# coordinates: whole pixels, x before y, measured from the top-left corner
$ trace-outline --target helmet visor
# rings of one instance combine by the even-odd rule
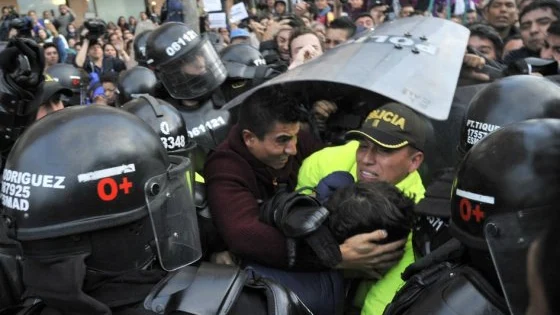
[[[540,234],[547,225],[546,220],[549,216],[546,209],[532,209],[529,211],[518,211],[501,215],[492,216],[486,222],[484,228],[485,237],[490,251],[495,268],[509,308],[512,315],[524,315],[528,304],[527,273],[527,254],[529,246]]]
[[[225,79],[227,75],[226,70],[213,47],[207,39],[203,39],[198,47],[189,51],[182,56],[159,67],[159,77],[167,90],[172,97],[178,99],[194,99],[208,94],[217,88]]]
[[[190,160],[182,157],[169,157],[173,164],[166,173],[155,176],[146,182],[145,191],[145,197],[154,233],[159,260],[163,270],[171,271],[181,268],[199,259],[202,254],[195,206],[193,200],[191,175],[193,171]]]

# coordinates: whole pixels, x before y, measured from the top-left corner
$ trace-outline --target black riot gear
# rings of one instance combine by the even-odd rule
[[[406,283],[385,311],[384,315],[403,314],[524,314],[527,305],[526,258],[529,245],[548,225],[549,218],[556,213],[559,200],[557,192],[560,187],[560,170],[557,162],[560,157],[560,119],[535,119],[510,124],[493,132],[472,147],[458,167],[452,189],[450,233],[456,237],[407,268],[403,275]],[[468,301],[470,307],[462,307],[454,301]]]
[[[153,30],[147,30],[140,33],[141,34],[136,34],[133,43],[134,57],[140,66],[146,66],[147,57],[146,54],[146,45],[148,37],[152,31]]]
[[[474,253],[490,253],[493,260],[485,259],[472,259],[471,265],[484,272],[495,268],[512,314],[523,314],[527,306],[526,275],[526,257],[528,246],[547,225],[548,219],[557,209],[560,198],[557,192],[560,188],[560,168],[557,163],[560,157],[560,119],[540,119],[526,121],[504,127],[488,136],[472,148],[459,166],[452,191],[450,232]],[[483,265],[490,262],[491,266]]]
[[[122,105],[132,100],[134,94],[149,94],[153,96],[156,94],[157,79],[154,73],[149,69],[141,66],[137,66],[123,72],[119,75],[117,87],[119,92],[119,104]]]
[[[560,86],[545,78],[525,75],[520,75],[503,78],[487,85],[477,92],[469,104],[462,123],[458,148],[460,158],[477,142],[492,132],[514,122],[537,118],[560,118]],[[433,183],[427,189],[425,199],[418,204],[415,210],[420,214],[413,236],[414,251],[417,256],[423,256],[447,241],[450,237],[448,227],[450,203],[449,199],[455,169],[449,168]]]
[[[279,72],[266,65],[266,61],[260,52],[255,48],[248,44],[238,44],[227,47],[220,52],[221,59],[225,66],[228,74],[227,78],[221,88],[227,101],[232,99],[244,92],[280,74]]]
[[[536,118],[555,118],[560,117],[560,88],[551,81],[541,77],[521,75],[504,78],[490,84],[476,94],[470,103],[462,125],[459,146],[460,153],[464,154],[478,141],[491,132],[510,123]]]
[[[122,106],[123,109],[137,116],[146,122],[159,135],[163,145],[169,154],[174,155],[181,155],[189,158],[194,161],[192,153],[197,144],[188,136],[187,129],[183,118],[177,109],[169,103],[146,94],[142,94]]]
[[[45,117],[28,129],[16,144],[9,157],[3,174],[2,197],[4,211],[1,221],[7,228],[9,236],[22,244],[24,259],[22,263],[26,288],[24,305],[4,310],[0,314],[37,314],[60,313],[93,314],[170,314],[176,311],[198,313],[203,310],[226,314],[265,314],[272,308],[279,314],[310,314],[308,310],[292,292],[268,280],[251,278],[237,267],[203,264],[199,267],[180,267],[199,258],[200,252],[194,207],[185,174],[191,171],[189,159],[178,156],[168,156],[152,128],[134,115],[112,107],[91,105],[72,107]],[[167,273],[154,263],[155,256],[164,270],[179,270]],[[39,153],[50,158],[36,160]],[[77,134],[68,130],[81,130]]]
[[[120,110],[99,106],[70,108],[42,119],[40,124],[34,124],[14,147],[8,158],[3,176],[4,189],[2,199],[10,235],[22,243],[24,250],[40,251],[45,248],[44,255],[57,246],[44,246],[42,240],[52,239],[55,245],[58,238],[84,233],[92,233],[92,240],[107,242],[109,238],[117,237],[125,242],[118,257],[104,257],[93,253],[86,261],[87,265],[95,269],[108,271],[134,269],[149,261],[153,253],[143,248],[155,237],[160,261],[164,269],[173,269],[186,265],[199,258],[197,252],[198,232],[195,219],[188,217],[195,210],[186,187],[185,173],[191,162],[187,159],[176,158],[171,165],[160,141],[151,128],[135,116]],[[176,183],[164,181],[180,175],[168,174],[173,167],[183,167],[179,180],[184,186],[172,187]],[[165,214],[184,220],[179,226],[168,225]],[[49,156],[44,162],[32,161],[40,152]],[[143,223],[154,228],[153,234],[142,230]],[[170,202],[183,201],[180,212]],[[165,243],[171,238],[175,238],[174,244],[184,244],[179,247]],[[170,250],[177,251],[177,257],[165,257]],[[138,233],[131,233],[130,224],[136,224]],[[67,130],[82,130],[79,136]],[[161,199],[161,194],[168,192],[167,199]],[[102,244],[91,243],[93,249]],[[139,243],[140,249],[129,244]],[[167,206],[164,211],[156,207]],[[99,255],[105,252],[97,249]],[[111,141],[111,146],[107,146],[107,141]]]
[[[185,99],[194,100],[207,97],[222,84],[226,77],[226,70],[212,45],[206,38],[199,35],[185,24],[176,22],[168,22],[151,32],[146,43],[147,65],[154,70],[171,96],[176,99]]]
[[[89,83],[89,75],[82,69],[80,69],[68,64],[59,63],[49,67],[45,72],[47,80],[51,79],[58,82],[66,88],[72,90],[73,96],[69,100],[63,99],[65,106],[80,105],[86,104],[87,90]]]

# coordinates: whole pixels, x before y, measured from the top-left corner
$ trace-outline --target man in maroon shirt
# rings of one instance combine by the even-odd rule
[[[276,228],[259,221],[259,203],[272,198],[280,184],[286,184],[289,190],[295,189],[299,169],[303,160],[321,147],[305,129],[304,131],[300,122],[303,117],[298,101],[289,97],[280,89],[263,93],[254,93],[242,106],[238,124],[231,129],[227,138],[207,160],[204,171],[209,208],[218,231],[232,253],[240,258],[245,263],[255,263],[269,268],[288,269],[288,256],[285,236]],[[329,264],[342,268],[359,269],[370,271],[389,268],[402,256],[403,241],[382,245],[375,244],[386,237],[385,231],[375,231],[370,233],[353,236],[340,245],[332,244],[336,253],[341,252],[337,262]],[[291,271],[319,271],[317,262],[308,261],[307,266],[304,259],[302,264],[297,265]],[[295,280],[304,279],[304,275],[299,273]],[[291,287],[306,302],[297,288]],[[312,297],[324,303],[328,302],[318,297]],[[335,284],[337,279],[329,279]],[[314,306],[308,305],[312,311]],[[290,287],[290,283],[283,283]]]

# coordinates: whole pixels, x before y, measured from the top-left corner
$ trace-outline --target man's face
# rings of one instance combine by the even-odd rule
[[[58,51],[53,47],[48,47],[48,48],[44,50],[45,60],[46,67],[47,66],[51,66],[57,63],[58,63],[59,57]]]
[[[67,9],[66,5],[62,5],[60,6],[59,7],[59,12],[63,15],[67,13],[68,11],[68,7]]]
[[[466,14],[466,20],[467,24],[471,24],[476,22],[478,17],[476,12],[470,12]]]
[[[270,9],[274,8],[274,5],[275,1],[273,0],[267,0],[267,5]]]
[[[97,44],[93,44],[95,45],[90,46],[88,51],[91,58],[97,60],[103,58],[103,51],[101,45]]]
[[[388,7],[387,5],[380,5],[373,7],[370,11],[370,15],[372,16],[374,21],[374,25],[378,25],[383,23],[385,19],[385,13]]]
[[[547,33],[546,32],[551,22],[558,20],[553,14],[551,8],[541,8],[529,12],[525,14],[520,22],[520,31],[525,47],[533,51],[538,52],[543,47],[545,38]]]
[[[485,17],[489,24],[498,30],[501,30],[513,26],[516,22],[518,18],[517,13],[517,9],[515,0],[494,0],[485,10]]]
[[[291,31],[291,29],[283,29],[278,32],[276,39],[277,44],[278,48],[278,51],[282,60],[289,60],[290,57],[289,42]]]
[[[379,146],[368,140],[360,140],[360,144],[356,153],[357,171],[357,176],[359,181],[369,182],[380,181],[384,181],[395,185],[405,178],[410,173],[416,170],[423,160],[423,153],[412,149],[408,146],[398,149],[387,149]]]
[[[44,104],[39,106],[38,111],[36,115],[36,120],[38,120],[53,112],[64,109],[64,105],[63,104],[60,100],[56,102],[51,102],[49,106]]]
[[[141,12],[140,14],[140,18],[142,21],[147,20],[148,17],[146,13],[145,12]]]
[[[326,34],[326,42],[325,40],[327,50],[331,49],[346,41],[348,36],[348,31],[347,31],[343,29],[338,29],[328,28]]]
[[[516,40],[511,40],[507,42],[503,49],[502,55],[502,59],[512,51],[515,50],[519,49],[523,47],[523,43],[522,39],[514,39]]]
[[[411,6],[403,6],[399,14],[401,18],[408,17],[412,14],[414,13],[414,8]]]
[[[182,69],[183,73],[191,75],[196,76],[202,75],[206,73],[206,61],[204,57],[199,55],[198,55],[194,57],[192,61],[187,63],[182,66]]]
[[[555,35],[551,34],[548,34],[545,40],[544,46],[543,47],[540,52],[540,58],[547,59],[553,59],[559,62],[560,62],[560,36]]]
[[[275,169],[282,169],[288,161],[289,157],[297,154],[297,137],[300,127],[300,123],[285,123],[275,122],[272,129],[267,133],[265,135],[262,140],[258,139],[253,133],[247,130],[243,130],[243,138],[246,145],[249,150],[255,157],[266,165]]]
[[[529,304],[525,315],[534,315],[551,314],[548,308],[548,303],[546,297],[546,293],[541,275],[539,271],[537,260],[540,243],[539,241],[534,241],[529,248],[527,256],[527,282],[529,293]]]
[[[292,58],[296,58],[295,57],[300,50],[305,46],[311,45],[317,52],[322,53],[322,49],[321,44],[317,36],[313,34],[304,34],[293,39],[291,43],[291,54]]]
[[[328,4],[327,0],[315,0],[314,2],[316,7],[318,8],[316,9],[322,10],[326,8]]]
[[[286,6],[285,4],[281,2],[277,2],[275,5],[275,10],[277,14],[284,14],[285,12]]]
[[[353,10],[354,9],[361,9],[363,5],[363,0],[348,0],[349,3]]]
[[[111,82],[103,82],[103,87],[105,96],[108,104],[114,104],[116,99],[116,85]]]
[[[355,22],[356,26],[361,26],[365,28],[370,29],[374,27],[374,23],[373,19],[367,16],[365,16],[358,18]]]
[[[497,53],[494,45],[493,42],[486,38],[484,38],[477,36],[470,36],[468,43],[468,45],[482,53],[485,57],[491,60],[496,60],[497,58]]]

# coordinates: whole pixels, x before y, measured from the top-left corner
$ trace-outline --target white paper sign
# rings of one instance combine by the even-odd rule
[[[221,0],[203,0],[204,10],[204,11],[209,12],[218,11],[222,11],[222,5]]]
[[[230,16],[230,20],[235,23],[239,22],[244,19],[248,18],[249,16],[244,3],[242,2],[236,4],[231,7]]]
[[[223,12],[219,12],[217,13],[209,13],[208,16],[209,21],[209,25],[211,29],[226,28],[227,28],[227,21],[226,14]]]

